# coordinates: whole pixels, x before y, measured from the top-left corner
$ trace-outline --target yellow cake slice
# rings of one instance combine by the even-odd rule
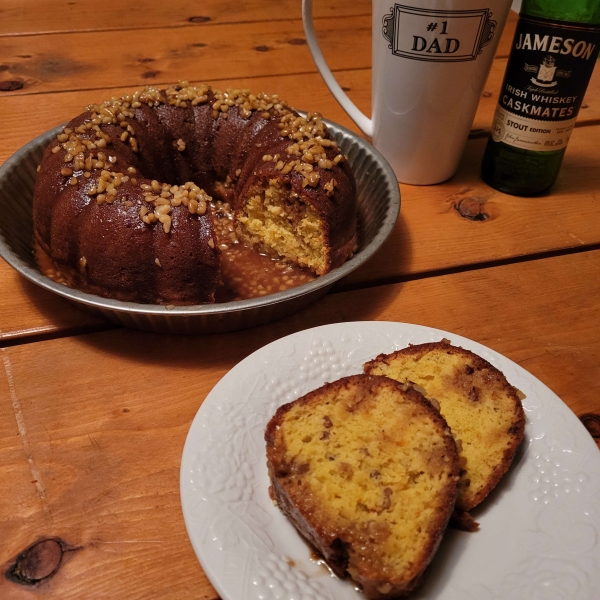
[[[456,445],[447,424],[436,409],[417,391],[385,377],[358,375],[327,384],[301,398],[278,409],[266,428],[267,461],[271,484],[271,495],[298,530],[323,556],[334,572],[341,576],[348,573],[370,599],[389,599],[405,595],[417,586],[425,569],[433,558],[454,507],[459,469]]]
[[[413,385],[436,405],[452,430],[459,451],[461,470],[456,506],[459,511],[470,511],[487,497],[507,470],[524,435],[525,417],[518,390],[509,384],[504,375],[488,362],[470,351],[443,342],[414,345],[387,355],[381,355],[364,365],[365,373],[389,377],[400,382]]]

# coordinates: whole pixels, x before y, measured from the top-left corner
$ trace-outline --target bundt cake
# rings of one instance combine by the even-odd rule
[[[457,443],[461,465],[461,476],[456,504],[457,511],[469,511],[482,502],[496,485],[510,466],[516,451],[524,436],[525,417],[518,390],[509,384],[503,374],[488,362],[472,352],[444,341],[414,345],[387,355],[383,354],[364,365],[364,373],[388,377],[405,384],[413,385],[437,406],[447,422]],[[468,528],[468,515],[461,515]]]
[[[267,462],[271,483],[271,495],[298,530],[323,556],[334,572],[341,577],[348,573],[370,599],[394,598],[406,595],[420,583],[422,574],[432,559],[446,527],[455,502],[459,467],[457,450],[449,428],[437,410],[417,391],[385,377],[356,375],[328,384],[278,409],[266,427]]]
[[[214,301],[215,291],[222,285],[221,250],[227,244],[215,236],[215,219],[229,206],[234,234],[262,253],[272,254],[321,276],[344,262],[352,252],[356,241],[356,186],[348,163],[317,112],[301,117],[276,96],[252,94],[247,90],[216,91],[205,85],[195,87],[183,82],[163,90],[149,88],[92,106],[70,122],[45,150],[34,190],[33,217],[35,240],[73,287],[117,300],[164,304],[207,303]],[[222,201],[216,209],[213,200]]]

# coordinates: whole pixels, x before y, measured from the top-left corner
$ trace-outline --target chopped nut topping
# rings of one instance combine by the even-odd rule
[[[134,206],[133,202],[117,190],[125,183],[141,188],[145,204],[139,208],[139,217],[145,224],[161,223],[165,232],[169,233],[171,225],[171,208],[184,205],[191,214],[204,215],[211,198],[191,181],[176,187],[156,180],[149,181],[130,177],[138,172],[134,166],[126,167],[127,174],[113,170],[118,157],[104,149],[123,143],[136,153],[140,150],[134,127],[136,112],[144,104],[150,107],[166,104],[188,109],[209,102],[214,117],[227,118],[230,110],[235,107],[242,118],[249,118],[256,113],[264,119],[280,119],[277,124],[281,136],[289,138],[291,142],[282,155],[263,154],[263,161],[275,163],[275,168],[285,176],[293,170],[301,174],[303,187],[320,185],[322,171],[331,169],[344,159],[336,142],[328,138],[327,129],[319,113],[310,113],[304,118],[293,113],[279,96],[262,93],[253,94],[247,89],[212,90],[207,84],[192,86],[185,80],[162,91],[151,86],[126,95],[88,106],[89,116],[74,129],[66,127],[57,136],[57,145],[52,148],[53,153],[63,152],[64,167],[60,171],[70,185],[78,185],[78,179],[72,174],[77,173],[90,181],[86,194],[95,198],[98,204],[113,203],[118,197],[125,206]],[[328,196],[332,195],[337,182],[330,177],[323,185]],[[108,124],[122,129],[113,139],[102,128]],[[180,138],[174,143],[178,151],[185,152],[186,142]],[[222,185],[226,188],[235,185],[229,176]],[[328,158],[327,149],[338,151],[334,158]],[[240,176],[241,168],[235,171],[235,178]]]
[[[170,231],[171,218],[169,214],[173,206],[185,206],[191,214],[205,215],[207,207],[212,198],[192,182],[188,182],[180,186],[173,186],[153,180],[151,184],[141,183],[139,187],[143,190],[145,202],[155,210],[151,213],[146,206],[142,206],[139,214],[142,221],[147,224],[151,224],[157,221],[161,222],[166,233]]]

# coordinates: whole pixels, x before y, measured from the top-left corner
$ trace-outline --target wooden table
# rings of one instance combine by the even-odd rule
[[[93,318],[58,297],[32,285],[0,260],[0,565],[0,599],[61,598],[218,598],[194,555],[185,530],[179,502],[179,464],[187,430],[203,399],[219,379],[249,353],[280,337],[312,326],[354,320],[404,321],[441,328],[483,343],[522,365],[556,392],[598,437],[600,406],[600,167],[600,70],[593,78],[557,184],[547,196],[525,199],[502,194],[482,184],[478,172],[516,20],[513,13],[503,35],[458,174],[443,185],[424,187],[401,186],[402,210],[393,234],[378,254],[365,266],[338,284],[328,296],[293,316],[259,328],[215,336],[175,337],[122,329]],[[0,162],[39,134],[81,112],[84,106],[147,84],[164,85],[183,79],[276,93],[358,131],[327,90],[312,61],[303,34],[299,0],[220,2],[183,0],[88,4],[53,0],[4,0],[0,9]],[[341,84],[364,112],[370,111],[370,3],[321,0],[315,6],[316,25],[323,50]],[[18,583],[5,578],[6,568],[18,555],[40,540],[46,557],[33,576],[40,578],[50,563],[62,554],[60,569],[37,585]]]

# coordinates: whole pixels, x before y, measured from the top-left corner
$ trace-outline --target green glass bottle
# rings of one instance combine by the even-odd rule
[[[492,133],[483,156],[482,175],[485,182],[496,189],[513,195],[528,196],[544,193],[553,185],[558,175],[565,151],[600,50],[600,0],[523,0],[522,6],[492,127]]]

